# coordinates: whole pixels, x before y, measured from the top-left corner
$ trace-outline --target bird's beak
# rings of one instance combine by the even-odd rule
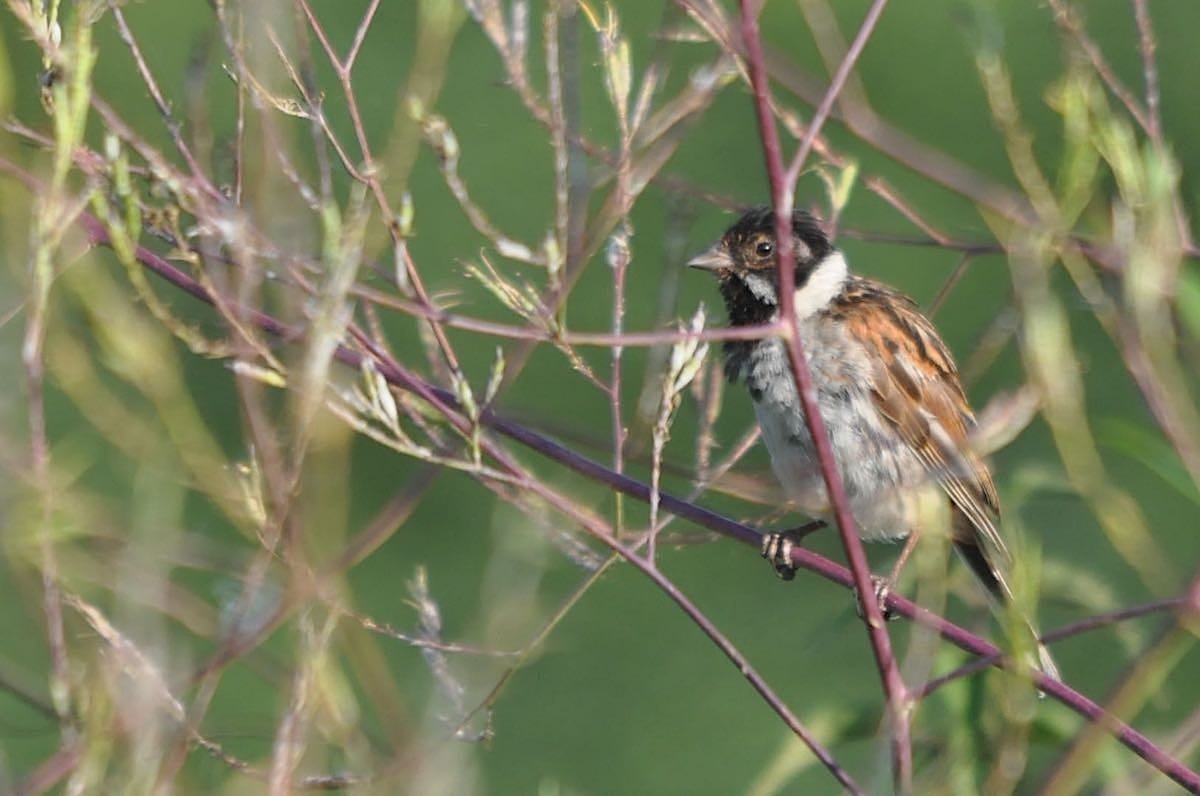
[[[706,270],[718,270],[724,268],[730,268],[734,265],[732,259],[724,247],[719,243],[686,262],[688,267]]]

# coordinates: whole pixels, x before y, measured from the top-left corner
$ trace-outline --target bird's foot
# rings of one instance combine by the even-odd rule
[[[890,621],[899,616],[886,605],[887,599],[894,584],[891,578],[870,575],[873,588],[873,595],[884,621]],[[857,588],[854,588],[854,603],[856,611],[860,619],[864,618],[864,608]]]
[[[795,576],[796,568],[791,559],[791,553],[796,543],[790,535],[786,533],[768,533],[763,536],[761,551],[762,557],[771,563],[777,576],[783,580],[792,580]]]
[[[826,526],[826,522],[822,520],[814,520],[804,525],[781,532],[764,534],[761,549],[761,557],[770,561],[778,577],[784,580],[791,580],[795,577],[796,568],[791,559],[791,550],[809,534]]]

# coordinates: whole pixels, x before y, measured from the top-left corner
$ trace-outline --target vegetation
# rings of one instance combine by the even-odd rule
[[[1166,792],[1200,788],[1200,535],[1200,249],[1193,238],[1200,110],[1192,99],[1200,5],[1130,2],[1018,4],[984,0],[602,3],[597,0],[417,0],[413,2],[5,0],[0,27],[0,350],[13,382],[0,404],[0,717],[0,782],[18,792],[245,792],[332,789],[387,793]],[[891,604],[900,621],[866,624],[855,614],[856,542],[829,530],[807,538],[795,582],[778,582],[753,548],[762,529],[799,525],[767,471],[747,399],[724,384],[718,347],[730,337],[709,280],[685,274],[682,263],[721,234],[738,208],[771,200],[809,208],[827,221],[854,267],[906,290],[930,312],[956,354],[982,420],[977,443],[992,459],[1017,560],[1018,601],[1047,630],[1065,682],[1036,681],[971,578],[935,538],[923,544]],[[880,572],[892,550],[866,550]]]

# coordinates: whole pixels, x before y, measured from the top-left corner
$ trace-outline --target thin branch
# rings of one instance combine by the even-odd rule
[[[522,485],[588,528],[594,536],[635,565],[674,601],[712,640],[785,723],[813,752],[845,787],[855,793],[861,792],[845,772],[793,714],[743,655],[677,587],[651,564],[617,541],[606,526],[598,526],[595,519],[579,512],[571,502],[552,492],[539,481],[529,476],[509,457],[493,446],[489,446],[489,453],[521,480]],[[452,394],[422,382],[409,374],[366,339],[360,338],[360,342],[376,360],[382,374],[393,385],[418,394],[453,422],[464,433],[469,432],[469,422],[456,413],[457,400]],[[203,286],[142,246],[137,251],[138,259],[173,284],[210,305],[213,301]],[[286,339],[298,340],[298,332],[263,312],[251,310],[247,315],[263,330]],[[79,219],[93,244],[108,245],[108,236],[102,224],[89,214]],[[334,355],[340,361],[357,369],[365,356],[359,352],[339,345]],[[202,681],[211,682],[209,675],[238,651],[232,644],[210,663],[201,674]],[[483,416],[492,417],[491,411],[486,409]],[[755,536],[753,531],[744,528],[746,533]],[[642,499],[649,500],[648,491]],[[269,619],[264,625],[274,624]]]
[[[973,255],[964,252],[960,257],[958,262],[953,270],[928,306],[926,313],[930,318],[936,316],[946,300],[964,275],[973,260]]]
[[[174,145],[187,164],[191,177],[212,194],[218,194],[217,190],[212,187],[181,133],[182,126],[162,93],[126,20],[122,10],[115,0],[108,0],[108,7],[116,22],[119,36],[126,45],[132,55],[137,70],[163,122]]]
[[[355,295],[384,307],[434,321],[448,327],[466,330],[501,338],[576,346],[603,347],[653,347],[695,340],[707,342],[762,339],[780,333],[779,324],[766,324],[735,328],[714,328],[701,331],[670,329],[643,331],[597,332],[563,331],[549,331],[533,326],[519,326],[484,320],[454,313],[435,306],[424,305],[365,287],[361,285],[352,291]],[[0,169],[4,162],[0,158]]]
[[[872,649],[887,702],[895,784],[902,793],[911,793],[913,772],[907,689],[900,672],[871,579],[870,569],[835,461],[825,424],[819,412],[817,392],[805,359],[795,311],[795,259],[791,226],[793,181],[784,170],[783,158],[771,108],[770,92],[758,25],[756,4],[749,0],[740,0],[742,31],[754,94],[758,124],[770,182],[775,215],[780,316],[785,327],[789,359],[809,434],[814,442],[821,471],[853,576]],[[817,133],[822,116],[815,120],[792,165],[801,164]],[[831,87],[818,113],[828,114],[833,107],[837,86],[843,84],[849,69],[838,69],[842,82]],[[851,64],[865,41],[861,31],[846,58]],[[877,0],[871,11],[877,14],[884,2]],[[874,20],[870,15],[863,27],[869,32]]]
[[[1113,95],[1124,107],[1142,129],[1148,133],[1152,127],[1152,123],[1146,111],[1140,106],[1134,93],[1120,81],[1098,45],[1088,34],[1076,9],[1066,0],[1049,0],[1055,21],[1062,30],[1072,38],[1091,64],[1093,70]]]
[[[1099,705],[1065,684],[1035,672],[1031,674],[1040,690],[1091,721],[1100,722],[1126,747],[1177,783],[1200,792],[1200,773],[1192,771],[1142,734],[1105,712]],[[651,498],[648,485],[613,471],[488,409],[480,413],[480,423],[586,478],[645,502]],[[998,648],[974,634],[892,592],[886,600],[887,609],[930,628],[951,643],[976,656],[1002,655]],[[662,509],[688,521],[757,548],[762,544],[760,532],[665,492],[659,496]],[[214,303],[202,285],[150,250],[140,246],[136,253],[139,262],[184,292],[208,304]],[[793,564],[850,589],[856,584],[849,570],[821,556],[798,546],[792,549]],[[381,370],[393,387],[431,397],[444,408],[457,405],[451,392],[426,384],[404,372]],[[247,318],[262,330],[285,340],[296,340],[297,331],[266,313],[257,310],[248,312]],[[92,245],[111,245],[102,223],[85,212],[78,220]],[[351,368],[360,368],[365,354],[340,345],[335,358]],[[1189,594],[1189,605],[1200,609],[1200,588],[1194,596]],[[1009,669],[1014,663],[1002,658],[997,665]]]
[[[1147,128],[1148,135],[1157,143],[1162,143],[1162,130],[1160,112],[1160,102],[1161,98],[1156,53],[1157,45],[1149,12],[1147,0],[1132,0],[1135,18],[1139,34],[1139,50],[1142,58]]]
[[[807,158],[820,131],[830,114],[867,42],[873,33],[888,0],[874,0],[863,21],[856,36],[837,69],[823,98],[807,127],[806,132],[785,174],[785,181],[790,191],[798,179]],[[758,59],[762,61],[761,43],[752,47],[747,40],[748,56],[757,51]],[[765,74],[757,79],[765,82]],[[746,9],[743,4],[743,16]]]
[[[497,462],[520,480],[524,488],[540,497],[557,510],[575,520],[595,538],[625,559],[646,576],[676,604],[726,656],[772,709],[844,787],[855,793],[861,792],[848,775],[799,720],[737,648],[689,598],[649,560],[616,539],[611,527],[579,509],[574,503],[555,492],[540,480],[531,476],[505,451],[484,438],[480,443]],[[457,400],[449,393],[416,378],[398,363],[384,356],[367,341],[360,338],[382,373],[393,385],[418,394],[464,433],[468,430],[468,420],[460,415]],[[346,351],[347,360],[362,359],[358,352]],[[657,490],[647,490],[646,501],[658,496]],[[485,409],[479,419],[491,414],[491,409]],[[615,478],[623,477],[609,471]]]
[[[364,13],[356,32],[351,46],[344,60],[345,68],[349,71],[353,70],[356,61],[369,29],[379,8],[381,0],[371,0],[371,4]]]
[[[412,260],[408,257],[403,234],[382,182],[382,172],[372,152],[352,81],[352,67],[358,50],[354,47],[346,59],[339,59],[318,19],[306,0],[296,0],[309,22],[338,78],[364,165],[358,179],[369,188],[386,222],[388,232],[396,246],[402,251],[404,271],[413,294],[422,305],[432,305],[423,281]],[[453,372],[459,372],[458,359],[442,326],[436,320],[428,319],[428,325],[447,364]],[[374,12],[374,5],[369,8],[358,31],[362,34]],[[327,138],[336,145],[336,136],[326,127]]]
[[[1121,720],[1117,717],[1136,715],[1147,701],[1153,698],[1169,672],[1178,665],[1183,656],[1194,643],[1194,633],[1179,622],[1173,622],[1161,630],[1157,639],[1131,662],[1105,700],[1104,719],[1085,727],[1074,736],[1067,750],[1053,767],[1039,792],[1053,796],[1079,793],[1094,771],[1097,749],[1107,734],[1107,724]],[[1200,784],[1184,785],[1194,793],[1200,793]]]
[[[1086,618],[1041,635],[1039,640],[1046,645],[1125,621],[1179,608],[1185,604],[1185,598],[1177,597],[1147,603],[1140,605],[1096,615]],[[924,699],[943,686],[957,680],[980,672],[994,665],[1002,659],[1002,655],[981,657],[938,677],[931,679],[920,688],[914,691],[914,699]]]

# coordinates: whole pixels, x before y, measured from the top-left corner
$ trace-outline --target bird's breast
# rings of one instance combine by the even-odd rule
[[[870,395],[869,363],[864,353],[840,340],[836,334],[811,334],[804,334],[806,360],[817,392],[819,406],[843,483],[862,536],[868,539],[892,539],[907,536],[911,497],[903,486],[923,480],[923,471],[914,454],[903,443],[878,412]],[[803,511],[820,516],[829,516],[830,504],[812,438],[808,432],[783,340],[773,339],[756,342],[746,358],[740,374],[749,389],[764,444],[770,455],[772,469],[789,496]]]

